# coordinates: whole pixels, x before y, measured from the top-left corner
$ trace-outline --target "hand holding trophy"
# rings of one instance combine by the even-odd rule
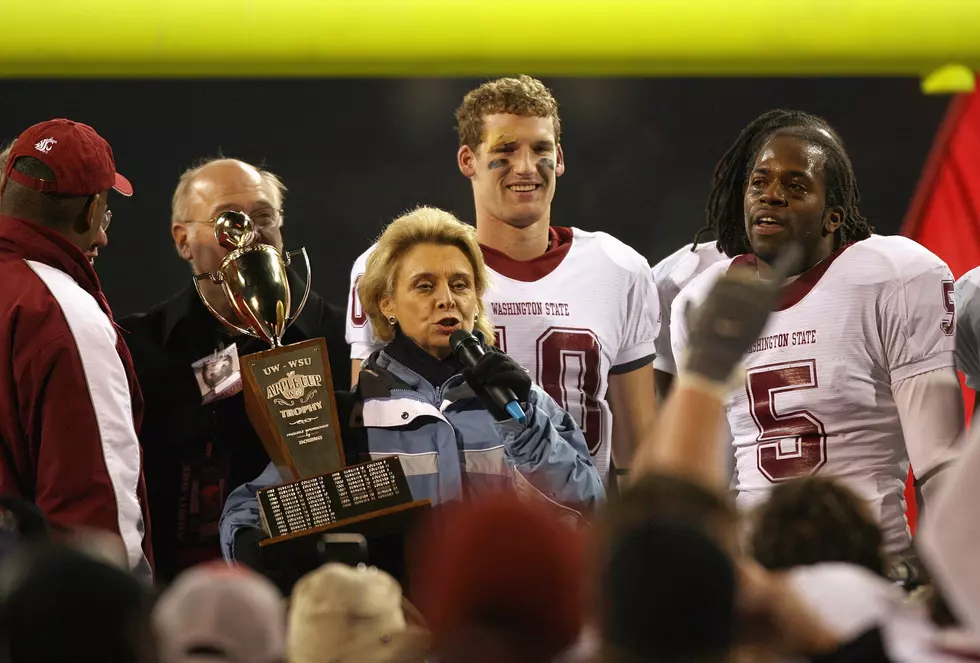
[[[267,342],[271,349],[241,357],[246,414],[285,483],[258,493],[263,525],[273,539],[337,529],[361,529],[344,527],[346,521],[363,522],[392,511],[415,507],[400,461],[394,457],[346,467],[325,339],[319,338],[283,345],[283,335],[305,306],[310,290],[311,275],[309,259],[305,248],[281,254],[276,247],[260,242],[251,219],[244,212],[228,211],[215,218],[214,233],[219,244],[230,251],[215,272],[196,275],[194,281],[200,298],[211,313],[228,328]],[[301,257],[307,272],[305,291],[295,312],[291,316],[292,302],[287,267],[294,257]],[[208,301],[199,284],[206,279],[220,286],[236,319],[228,320]]]

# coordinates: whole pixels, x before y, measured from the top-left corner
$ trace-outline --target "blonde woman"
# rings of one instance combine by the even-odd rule
[[[348,464],[393,455],[400,457],[415,499],[428,499],[437,504],[513,488],[520,475],[551,500],[577,508],[590,507],[605,498],[601,479],[590,458],[582,432],[572,418],[547,395],[513,359],[491,347],[493,336],[482,298],[487,286],[487,271],[473,228],[440,209],[421,207],[393,221],[382,234],[358,286],[359,298],[383,347],[364,361],[355,392],[336,394]],[[242,559],[242,542],[261,539],[255,490],[283,482],[271,464],[261,477],[231,493],[221,523],[222,546],[227,558]],[[474,333],[486,352],[472,369],[465,369],[452,355],[449,336],[459,329]],[[527,418],[523,424],[516,421],[486,395],[486,387],[508,388],[516,395]],[[361,417],[350,419],[355,407]]]

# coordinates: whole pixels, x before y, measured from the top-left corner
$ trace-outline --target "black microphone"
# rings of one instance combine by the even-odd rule
[[[450,347],[457,360],[465,367],[472,368],[485,353],[478,339],[467,331],[461,329],[452,333],[450,337]],[[484,389],[491,400],[501,409],[505,411],[515,420],[522,424],[526,424],[526,416],[519,404],[515,393],[511,389],[487,385],[483,385]]]

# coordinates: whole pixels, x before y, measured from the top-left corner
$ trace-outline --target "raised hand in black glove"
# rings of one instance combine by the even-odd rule
[[[526,403],[530,392],[532,381],[527,371],[506,354],[491,348],[481,356],[474,366],[463,371],[463,376],[486,408],[497,421],[511,419],[507,412],[490,398],[486,390],[487,386],[503,389],[510,389],[516,396],[519,403]]]
[[[802,250],[796,243],[786,247],[773,264],[773,280],[765,281],[759,279],[755,271],[748,268],[732,268],[716,282],[702,303],[696,308],[689,303],[684,312],[688,335],[688,343],[683,368],[688,372],[718,383],[727,383],[735,368],[763,330],[778,297],[780,288],[787,277],[797,272],[802,262]]]

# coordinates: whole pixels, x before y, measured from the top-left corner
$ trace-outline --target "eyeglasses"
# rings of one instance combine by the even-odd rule
[[[250,214],[241,210],[232,210],[247,214],[257,229],[262,230],[268,230],[277,228],[281,225],[283,216],[283,209],[263,208]],[[212,218],[199,223],[210,225],[214,225],[217,219],[221,214],[218,214]],[[195,223],[191,220],[186,223]]]
[[[106,232],[110,225],[112,218],[112,210],[106,209],[105,213],[100,225],[101,231]]]

